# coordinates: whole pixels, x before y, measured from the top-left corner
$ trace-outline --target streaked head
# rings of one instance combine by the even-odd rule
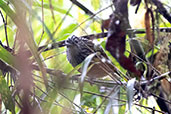
[[[70,46],[77,45],[79,43],[80,39],[74,35],[71,37],[69,37],[66,41],[65,39],[65,44],[68,48]]]

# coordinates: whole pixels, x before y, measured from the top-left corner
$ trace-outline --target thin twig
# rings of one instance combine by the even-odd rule
[[[60,55],[60,54],[64,54],[66,52],[64,51],[62,52],[60,52],[56,54],[50,56],[42,60],[42,61],[46,61]]]
[[[73,3],[68,10],[65,15],[62,19],[61,21],[53,32],[52,34],[54,37],[54,35],[62,24],[71,10],[73,6]]]
[[[53,69],[45,68],[45,71],[50,74],[55,76],[60,73],[61,73],[61,76],[62,74],[65,78],[66,75],[64,74],[59,70]],[[31,67],[32,69],[40,71],[39,67],[36,65],[32,65]]]
[[[113,4],[110,5],[102,9],[93,15],[92,15],[88,18],[83,21],[77,26],[73,29],[75,30],[83,24],[94,17],[98,14],[107,9],[113,6]]]
[[[84,111],[82,108],[75,103],[62,93],[60,91],[59,94],[71,103],[73,104],[81,110]]]
[[[105,97],[101,103],[95,110],[93,113],[93,114],[97,114],[96,113],[98,110],[106,100],[108,98],[106,97]],[[110,96],[114,91],[117,87],[116,85],[114,88],[113,86],[113,88],[109,94],[107,96]]]
[[[54,14],[53,9],[52,0],[49,0],[49,5],[52,16],[52,18],[54,22],[55,23],[56,23]]]
[[[158,112],[163,114],[167,114],[165,112],[157,110],[153,108],[145,106],[135,103],[135,105],[140,106],[138,107],[142,107],[146,109],[150,109],[150,110]]]
[[[112,87],[116,85],[124,86],[127,84],[122,82],[122,85],[119,81],[107,80],[93,79],[94,80],[86,79],[85,78],[85,82],[86,82],[99,86]],[[71,77],[70,80],[73,80],[78,81],[80,77],[79,76],[81,75],[75,75]]]
[[[152,93],[151,94],[151,95],[157,98],[161,99],[166,102],[170,104],[171,104],[171,101],[169,101],[163,98],[156,95]]]
[[[98,97],[110,98],[109,96],[96,93],[88,91],[83,90],[83,93],[85,93],[93,95],[100,96]],[[75,91],[80,91],[78,89],[65,87],[64,89],[67,89]],[[128,102],[126,100],[116,99],[118,98],[114,98],[112,99],[117,100],[123,102]]]
[[[155,71],[159,74],[161,73],[153,66],[148,62],[147,62],[132,52],[131,52],[127,50],[125,50],[134,56],[141,61],[147,64],[148,65]]]
[[[70,0],[72,3],[76,5],[80,8],[87,14],[91,16],[92,15],[94,15],[94,13],[92,12],[87,8],[79,2],[76,0]]]
[[[38,52],[39,51],[43,49],[43,51],[47,51],[53,49],[63,47],[65,46],[65,40],[55,43],[42,46],[38,48]],[[91,34],[90,35],[80,36],[81,37],[82,37],[92,40],[92,39],[101,38],[107,37],[108,32],[103,33]],[[144,34],[145,32],[145,30],[143,29],[128,29],[127,31],[127,35],[131,30],[134,34]],[[160,28],[160,30],[159,28],[160,32],[171,32],[171,28]]]
[[[0,14],[2,18],[4,24],[5,32],[6,39],[7,47],[9,47],[8,39],[7,30],[7,26],[6,28],[7,22],[6,21],[8,20],[5,21],[4,17],[0,9]]]
[[[43,37],[44,33],[44,23],[43,25],[44,21],[44,8],[43,4],[44,4],[43,0],[42,0],[41,4],[42,6],[42,10],[41,8],[42,12],[42,32],[38,45],[40,45],[40,43]]]
[[[156,5],[157,9],[161,15],[164,15],[162,16],[166,18],[165,19],[169,20],[167,21],[171,23],[171,16],[167,11],[163,5],[159,0],[152,0],[152,2]]]

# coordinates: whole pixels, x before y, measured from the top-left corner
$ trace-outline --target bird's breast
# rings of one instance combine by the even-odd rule
[[[73,67],[75,67],[79,64],[83,62],[85,58],[82,56],[80,50],[75,47],[69,47],[71,48],[67,48],[67,57],[68,61],[72,64]]]

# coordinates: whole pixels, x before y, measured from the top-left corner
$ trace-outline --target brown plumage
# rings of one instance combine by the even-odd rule
[[[98,54],[94,57],[89,66],[92,65],[93,65],[89,71],[87,72],[87,76],[91,77],[92,78],[98,78],[106,76],[110,73],[113,73],[115,70],[114,66],[112,64],[109,60],[107,56],[103,50],[99,45],[95,45],[92,41],[82,37],[71,36],[73,37],[69,38],[65,41],[65,45],[67,46],[67,52],[66,50],[67,56],[67,58],[70,63],[73,67],[75,67],[84,61],[86,57],[93,53],[97,53]],[[81,69],[78,70],[81,72]]]

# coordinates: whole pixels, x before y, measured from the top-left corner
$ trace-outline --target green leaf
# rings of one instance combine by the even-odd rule
[[[91,3],[94,9],[96,10],[100,8],[100,0],[91,0]]]
[[[19,70],[19,66],[16,66],[18,65],[14,63],[17,62],[17,58],[10,53],[0,45],[0,59],[9,65],[17,69],[18,70]]]
[[[131,109],[133,101],[134,91],[134,85],[136,81],[136,80],[134,77],[133,79],[129,80],[127,84],[127,93],[128,107],[131,114]]]
[[[65,28],[61,30],[58,34],[57,39],[63,40],[70,36],[70,34],[74,31],[76,26],[78,25],[76,24],[71,24],[69,25]]]
[[[123,105],[119,107],[119,113],[117,114],[124,114],[126,109],[126,105]]]
[[[119,114],[124,114],[126,109],[126,104],[119,107]],[[120,100],[121,99],[126,101],[127,97],[125,94],[121,94],[120,96]],[[120,93],[125,93],[125,88],[120,87]]]
[[[0,0],[0,8],[2,8],[5,12],[5,13],[11,17],[12,19],[15,18],[16,15],[10,7],[2,0]],[[12,20],[15,21],[15,20],[16,19]]]
[[[54,5],[53,8],[53,10],[63,14],[66,14],[68,15],[72,17],[73,16],[69,13],[67,14],[67,11],[68,10],[63,9],[57,5]],[[34,0],[33,5],[33,6],[40,7],[42,7],[41,3],[35,2]],[[44,8],[49,9],[50,9],[49,4],[45,3],[43,5]]]
[[[24,37],[27,44],[30,49],[30,50],[36,61],[37,62],[42,74],[44,82],[47,88],[47,80],[45,70],[42,63],[41,59],[37,51],[38,49],[38,48],[34,40],[33,34],[29,28],[25,20],[24,19],[23,15],[19,14],[16,14],[5,2],[1,1],[0,2],[0,6],[4,11],[12,20],[17,26],[19,29],[21,33],[22,36],[23,34],[23,39]],[[26,8],[29,12],[30,14],[31,12],[31,7],[29,7],[29,5],[25,2],[21,0],[16,0],[18,1],[12,1],[14,6],[16,9],[21,7]]]
[[[14,66],[14,61],[13,63],[14,58],[12,54],[10,53],[0,45],[0,59],[1,59],[5,62],[12,66]]]
[[[98,96],[97,98],[96,96],[96,104],[97,106],[101,105],[102,101],[102,98]],[[103,108],[99,108],[97,111],[98,114],[103,114],[104,113],[102,109]]]
[[[43,102],[42,101],[41,106],[43,110],[44,114],[48,114],[51,110],[52,106],[55,101],[58,94],[57,95],[57,91],[56,88],[52,88],[54,89],[51,89],[47,94],[41,95],[46,97],[42,98],[44,100],[48,102]]]
[[[150,51],[146,54],[146,58],[149,58],[158,52],[158,49],[153,48],[155,49]]]
[[[114,88],[115,88],[109,97],[109,101],[106,107],[105,112],[105,113],[109,114],[107,113],[110,113],[111,108],[113,110],[111,111],[115,114],[118,114],[119,112],[119,102],[118,98],[119,100],[120,87],[117,85],[115,85]]]
[[[11,114],[15,114],[15,106],[14,101],[12,97],[12,92],[10,91],[5,79],[4,78],[2,75],[2,73],[0,70],[0,92],[2,99],[3,103],[4,101],[5,108],[11,111],[13,113]]]
[[[63,6],[63,0],[57,0],[57,4],[59,4],[59,6]]]
[[[82,71],[80,83],[80,92],[82,96],[83,85],[85,77],[87,73],[88,67],[91,61],[96,54],[97,53],[93,53],[88,56],[86,58],[83,63],[82,70],[80,71]]]
[[[74,68],[74,69],[69,72],[67,76],[70,77],[74,72],[79,70],[82,64],[80,64],[75,67]]]

